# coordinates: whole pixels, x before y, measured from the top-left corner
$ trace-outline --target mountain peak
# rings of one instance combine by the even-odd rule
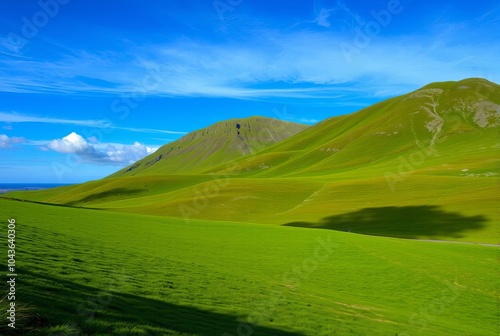
[[[496,86],[498,89],[498,84],[492,82],[484,78],[468,78],[456,81],[450,81],[436,82],[430,83],[415,91],[430,89],[440,89],[444,90],[465,89],[471,88],[471,89],[480,91],[482,89],[487,89],[490,91],[494,91]]]
[[[205,128],[194,131],[173,142],[166,144],[154,153],[110,176],[111,177],[130,176],[140,174],[152,175],[157,174],[199,173],[212,167],[264,149],[300,132],[308,127],[307,125],[258,116],[244,118],[236,118],[219,122]]]

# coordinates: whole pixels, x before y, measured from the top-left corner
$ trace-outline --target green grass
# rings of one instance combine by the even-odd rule
[[[312,226],[378,235],[411,238],[434,239],[490,243],[498,244],[500,240],[498,233],[499,221],[498,204],[500,200],[497,177],[471,177],[455,174],[429,175],[425,170],[406,175],[404,180],[395,184],[396,190],[392,190],[385,177],[364,177],[351,172],[331,177],[261,178],[243,178],[235,176],[218,180],[210,176],[165,176],[131,177],[90,182],[57,194],[52,191],[10,193],[6,196],[24,198],[77,207],[97,208],[132,213],[156,215],[182,218],[187,215],[191,219],[207,219],[223,221],[254,222],[276,225],[286,225],[297,222],[305,222]],[[378,211],[376,220],[363,221],[362,227],[357,226],[356,218],[349,215],[371,210]],[[324,225],[324,220],[332,222],[332,220],[349,218],[348,226]],[[417,213],[413,207],[436,207],[440,212]],[[398,208],[397,213],[382,210]],[[444,213],[452,216],[440,216]]]
[[[173,335],[237,335],[237,327],[244,328],[249,317],[255,335],[497,335],[499,313],[497,308],[498,288],[497,248],[484,246],[426,242],[369,236],[333,231],[253,224],[194,220],[187,224],[180,219],[43,205],[16,201],[0,200],[4,216],[17,219],[18,303],[27,304],[39,314],[34,334],[42,335],[57,331],[70,335],[75,332],[90,335]],[[317,239],[333,242],[328,254],[322,249]],[[315,263],[315,252],[322,259]]]

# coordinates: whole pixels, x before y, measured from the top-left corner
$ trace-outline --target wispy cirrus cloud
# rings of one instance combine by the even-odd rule
[[[0,112],[0,122],[17,123],[37,123],[56,124],[73,125],[96,128],[104,128],[122,130],[141,133],[153,133],[176,134],[178,135],[187,134],[186,132],[174,131],[158,129],[123,127],[113,125],[109,120],[84,120],[66,119],[45,117],[33,116],[24,114]]]
[[[133,132],[144,133],[159,133],[166,134],[183,135],[187,134],[187,132],[175,131],[156,129],[143,128],[123,127],[113,126],[112,128],[120,130],[124,130]]]
[[[16,113],[12,113],[0,112],[0,122],[17,123],[39,123],[58,124],[75,125],[93,127],[101,127],[106,125],[106,122],[102,120],[79,120],[65,119],[45,117],[32,116],[23,114]]]
[[[459,43],[464,30],[450,30],[445,34],[424,37],[417,32],[407,35],[372,35],[361,48],[356,41],[356,30],[349,27],[362,28],[366,21],[374,18],[363,18],[340,2],[336,8],[320,8],[313,21],[325,28],[320,31],[301,29],[286,31],[259,27],[251,30],[245,40],[229,40],[215,44],[199,40],[185,38],[168,42],[138,46],[132,44],[126,53],[69,51],[54,61],[39,61],[32,59],[8,59],[0,61],[0,90],[7,92],[22,92],[98,94],[120,94],[141,91],[143,95],[178,97],[218,97],[244,99],[262,99],[276,97],[306,99],[326,98],[343,104],[345,98],[352,102],[368,96],[386,97],[406,92],[433,81],[462,79],[468,77],[500,77],[500,70],[497,66],[497,56],[500,52],[498,44],[475,38],[473,24],[469,22],[464,23],[471,36],[467,44]],[[153,72],[156,83],[147,87],[142,83],[143,77]],[[355,48],[348,54],[339,47],[344,42]],[[332,24],[333,20],[340,24],[340,28]]]

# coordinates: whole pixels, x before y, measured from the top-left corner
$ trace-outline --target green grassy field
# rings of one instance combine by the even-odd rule
[[[380,176],[366,177],[351,172],[331,177],[261,178],[232,176],[215,179],[209,175],[187,176],[161,176],[131,177],[91,182],[79,186],[39,192],[24,192],[10,193],[5,196],[15,197],[76,207],[96,208],[131,213],[176,217],[182,220],[205,219],[224,221],[252,222],[275,225],[291,225],[301,221],[300,226],[307,226],[376,235],[409,238],[436,239],[499,244],[500,240],[498,229],[500,224],[498,206],[500,199],[497,177],[472,177],[456,175],[430,175],[423,172],[415,172],[407,176],[392,191],[386,178]],[[370,215],[369,218],[359,218],[359,214]]]
[[[5,218],[15,218],[17,222],[18,277],[17,302],[29,306],[24,333],[30,328],[36,329],[33,335],[192,335],[482,335],[498,335],[499,308],[498,247],[448,243],[436,243],[402,239],[368,236],[335,231],[245,223],[193,220],[187,223],[180,219],[36,204],[16,201],[0,200]]]

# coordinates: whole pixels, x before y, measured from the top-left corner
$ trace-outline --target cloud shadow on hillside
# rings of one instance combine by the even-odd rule
[[[237,316],[215,312],[187,306],[183,306],[159,300],[128,293],[122,293],[104,288],[95,288],[64,279],[24,270],[23,292],[20,300],[30,303],[31,308],[35,309],[38,322],[38,328],[50,325],[66,324],[76,326],[83,334],[136,335],[145,333],[149,335],[164,335],[160,329],[165,328],[182,334],[211,335],[219,336],[228,333],[232,335],[238,335],[238,329],[248,335],[250,325],[245,323],[245,316]],[[265,326],[252,325],[252,335],[287,336],[303,336],[303,334]],[[141,329],[143,333],[133,333],[123,330],[124,325]]]
[[[425,238],[442,237],[459,238],[463,237],[463,231],[478,230],[484,227],[488,218],[482,215],[472,216],[465,216],[456,212],[449,212],[444,210],[439,206],[421,205],[419,206],[394,206],[374,208],[366,208],[353,212],[325,217],[319,222],[295,222],[284,224],[284,226],[313,228],[317,228],[357,233],[369,235],[385,236],[407,238]]]

